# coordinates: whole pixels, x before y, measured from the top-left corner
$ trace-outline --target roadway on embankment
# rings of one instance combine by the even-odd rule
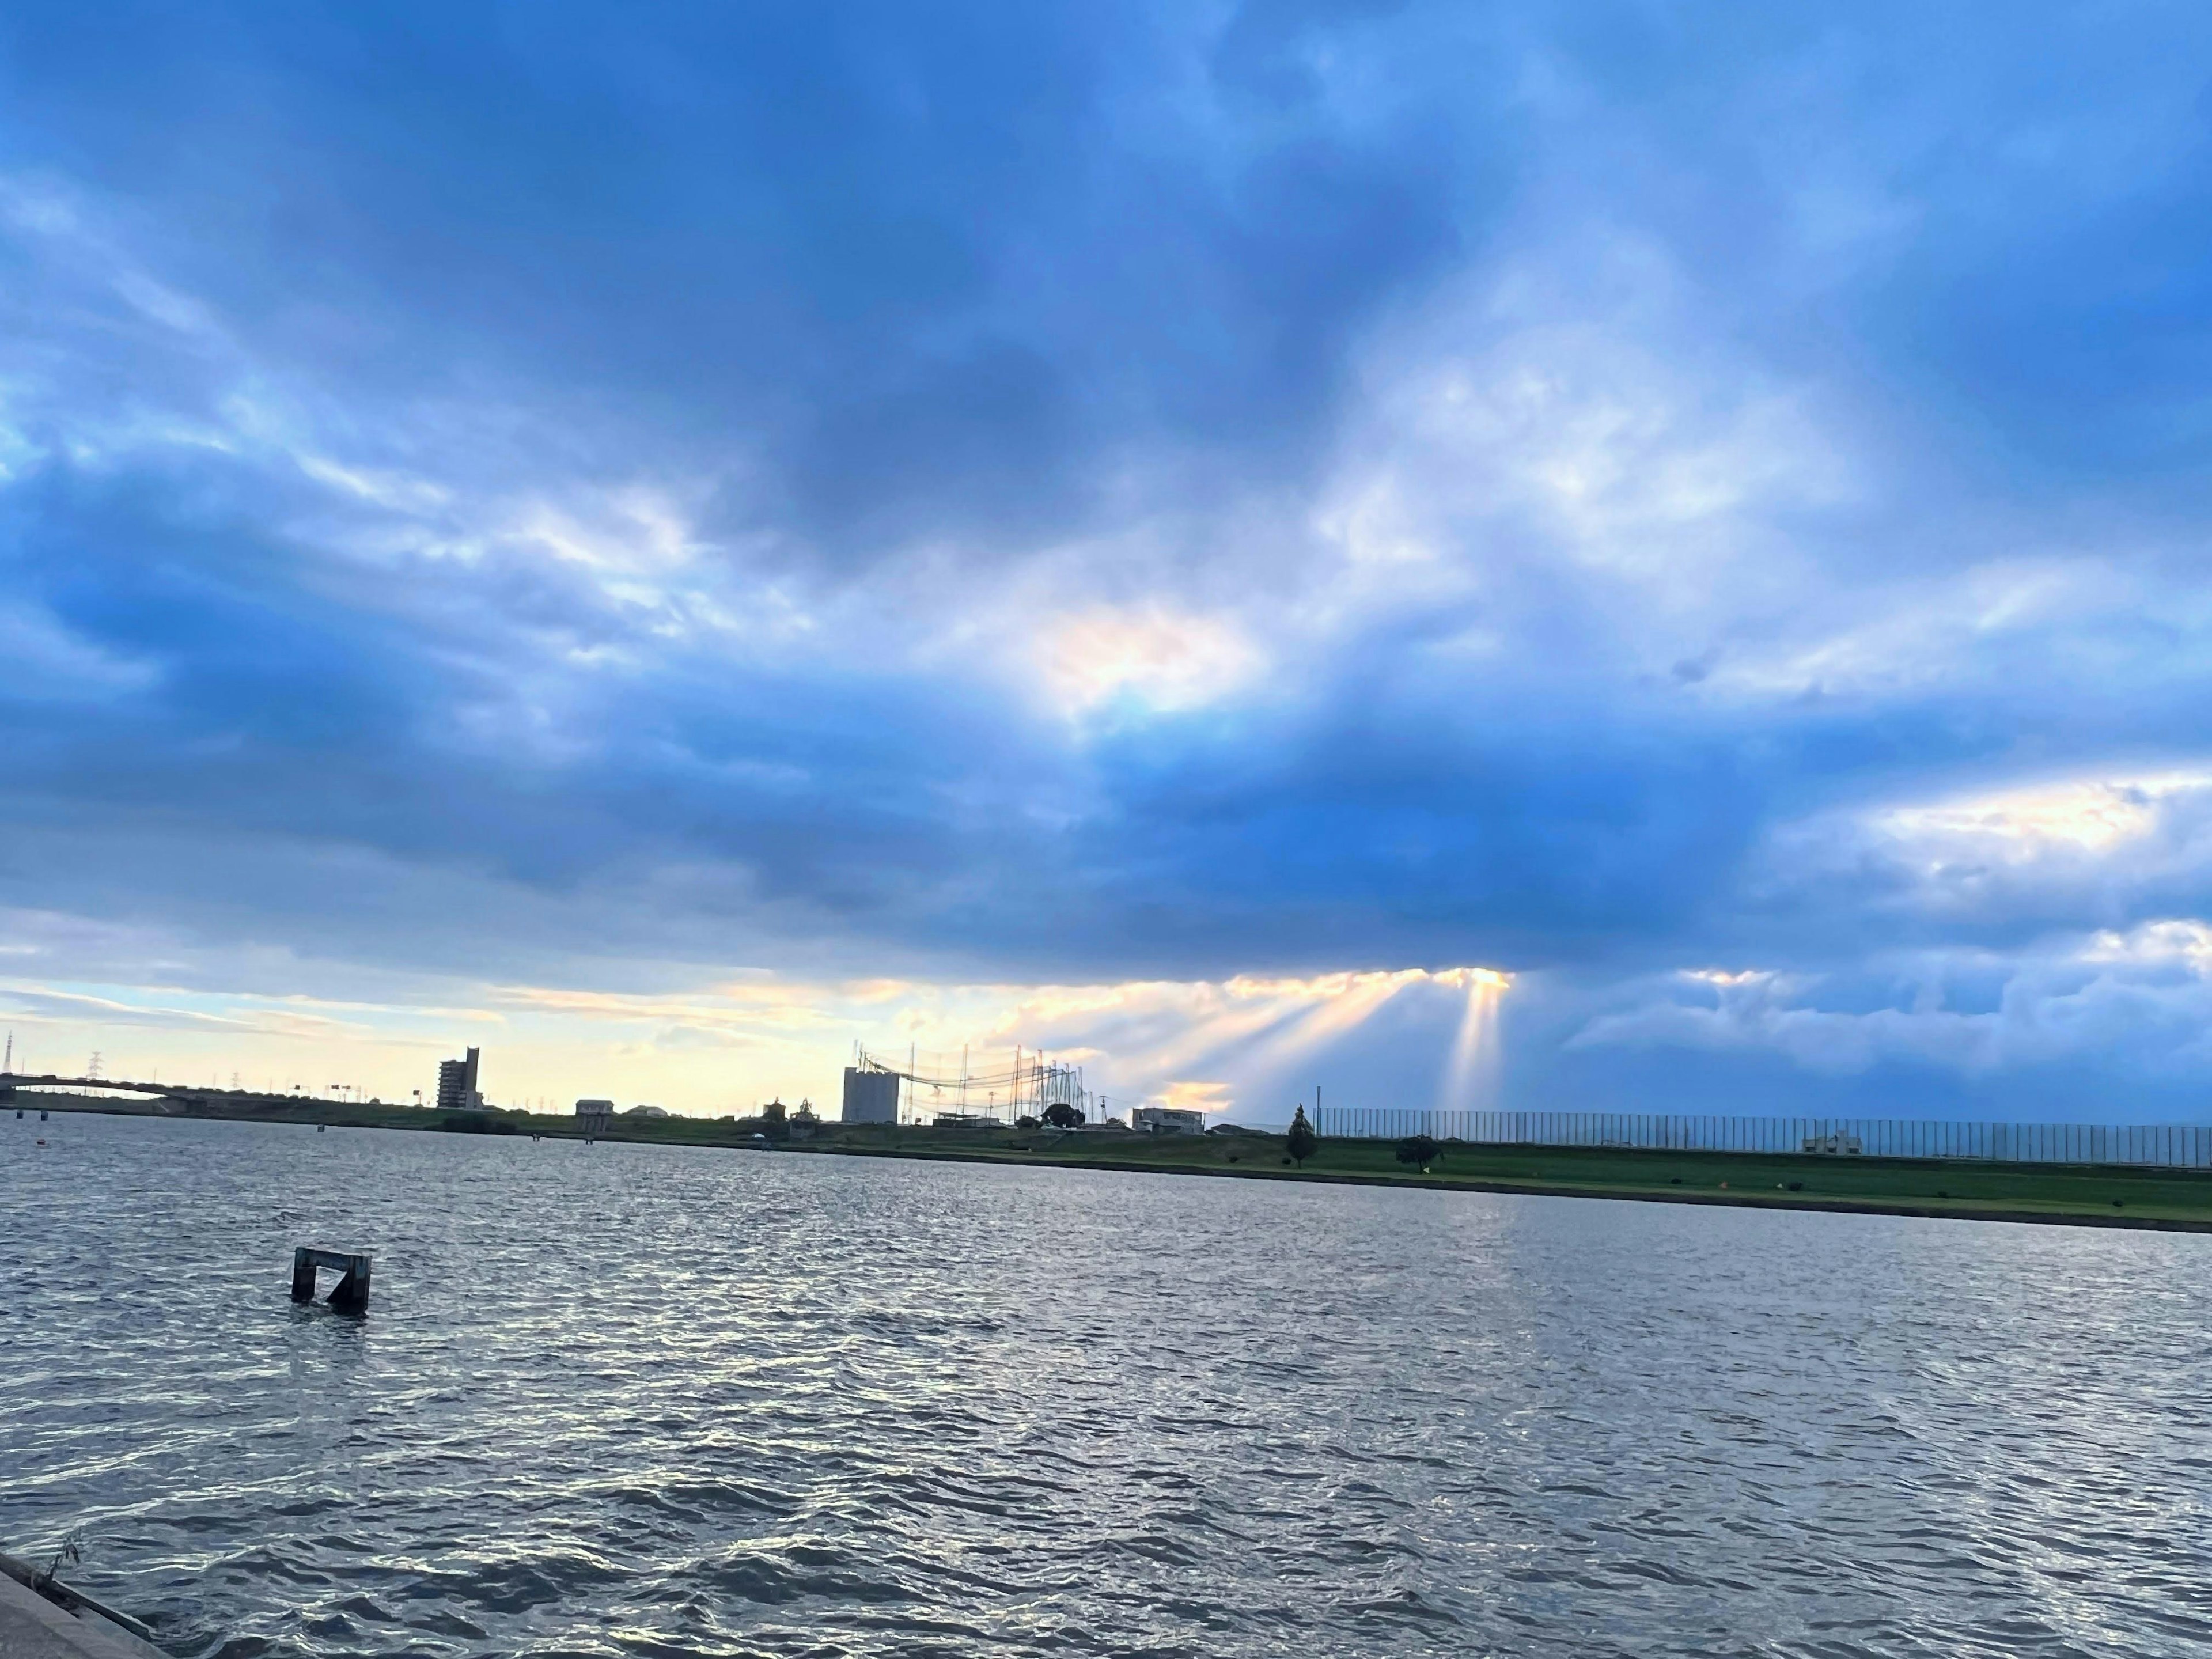
[[[1303,1166],[1290,1162],[1282,1137],[1255,1134],[1155,1137],[1102,1132],[978,1131],[832,1124],[781,1144],[781,1152],[994,1163],[1219,1177],[1300,1181],[1723,1206],[2212,1233],[2212,1173],[2118,1165],[2031,1164],[1824,1156],[1451,1145],[1426,1173],[1397,1162],[1394,1142],[1328,1139]],[[576,1139],[582,1133],[574,1117],[500,1112],[447,1115],[428,1109],[296,1101],[249,1112],[196,1108],[185,1115],[346,1127],[452,1130]],[[744,1149],[763,1126],[757,1120],[619,1119],[606,1139],[649,1144]],[[14,1104],[148,1115],[157,1109],[143,1103],[76,1097],[36,1100],[24,1094]]]
[[[1139,1137],[1005,1135],[995,1145],[933,1142],[910,1129],[893,1146],[866,1146],[857,1133],[834,1150],[885,1156],[1053,1164],[1150,1172],[1768,1208],[2212,1232],[2212,1173],[2109,1166],[2006,1164],[1842,1157],[1451,1145],[1425,1174],[1398,1162],[1392,1141],[1327,1139],[1303,1166],[1291,1163],[1280,1137]]]

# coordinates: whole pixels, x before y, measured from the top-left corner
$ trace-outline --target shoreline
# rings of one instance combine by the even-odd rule
[[[2103,1215],[2093,1210],[2051,1211],[1990,1209],[1960,1204],[1896,1202],[1807,1194],[1686,1191],[1577,1185],[1565,1182],[1412,1174],[1406,1176],[1322,1170],[1228,1169],[1123,1160],[1062,1158],[945,1150],[888,1151],[848,1146],[819,1149],[830,1155],[924,1161],[1006,1164],[1295,1183],[1403,1188],[1416,1189],[1820,1213],[1879,1215],[1932,1219],[1996,1221],[2015,1224],[2212,1234],[2212,1214],[2204,1218]],[[1716,1152],[1713,1157],[1757,1156]]]
[[[1393,1142],[1328,1138],[1304,1167],[1290,1166],[1281,1137],[1257,1133],[1166,1137],[825,1123],[809,1136],[789,1136],[764,1149],[752,1143],[760,1121],[673,1117],[618,1121],[604,1140],[707,1149],[997,1164],[1743,1208],[2212,1235],[2212,1173],[2134,1165],[2031,1164],[1822,1155],[1548,1147],[1448,1143],[1439,1167],[1425,1173],[1395,1164]],[[430,1109],[264,1098],[236,1102],[128,1100],[20,1092],[0,1108],[99,1115],[586,1139],[574,1117],[492,1110],[459,1119]]]

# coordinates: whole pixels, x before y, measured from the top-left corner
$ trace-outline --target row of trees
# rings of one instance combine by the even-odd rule
[[[1085,1121],[1083,1114],[1076,1106],[1063,1102],[1052,1103],[1044,1109],[1041,1117],[1024,1115],[1016,1117],[1016,1127],[1023,1129],[1033,1129],[1042,1126],[1067,1130],[1081,1127]]]
[[[1399,1163],[1418,1167],[1424,1175],[1443,1156],[1443,1146],[1430,1135],[1419,1134],[1405,1138],[1398,1142],[1395,1152]],[[1318,1150],[1319,1138],[1300,1106],[1297,1109],[1287,1138],[1287,1152],[1299,1167]]]

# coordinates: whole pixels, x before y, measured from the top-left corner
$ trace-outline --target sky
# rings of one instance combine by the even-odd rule
[[[32,1069],[410,1094],[469,1043],[498,1103],[606,1096],[718,1115],[774,1095],[832,1100],[852,1050],[1045,1048],[1105,1093],[1279,1122],[1318,1086],[1332,1104],[2203,1122],[2212,1098],[2212,15],[2200,6],[1552,3],[379,5],[45,5],[0,15],[0,1021]]]

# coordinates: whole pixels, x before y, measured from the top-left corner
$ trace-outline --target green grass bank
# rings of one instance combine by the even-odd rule
[[[1155,1137],[1121,1133],[830,1125],[777,1142],[778,1154],[834,1154],[1104,1169],[1218,1177],[1327,1182],[1668,1202],[2212,1232],[2212,1173],[2068,1164],[2006,1164],[1844,1157],[1451,1145],[1425,1175],[1397,1161],[1393,1141],[1328,1139],[1302,1168],[1289,1162],[1282,1138],[1252,1134]],[[0,1109],[53,1109],[580,1139],[574,1117],[501,1111],[445,1115],[428,1109],[249,1097],[156,1103],[77,1096],[38,1096],[25,1091]],[[702,1147],[747,1148],[763,1127],[760,1120],[619,1119],[607,1139]]]

